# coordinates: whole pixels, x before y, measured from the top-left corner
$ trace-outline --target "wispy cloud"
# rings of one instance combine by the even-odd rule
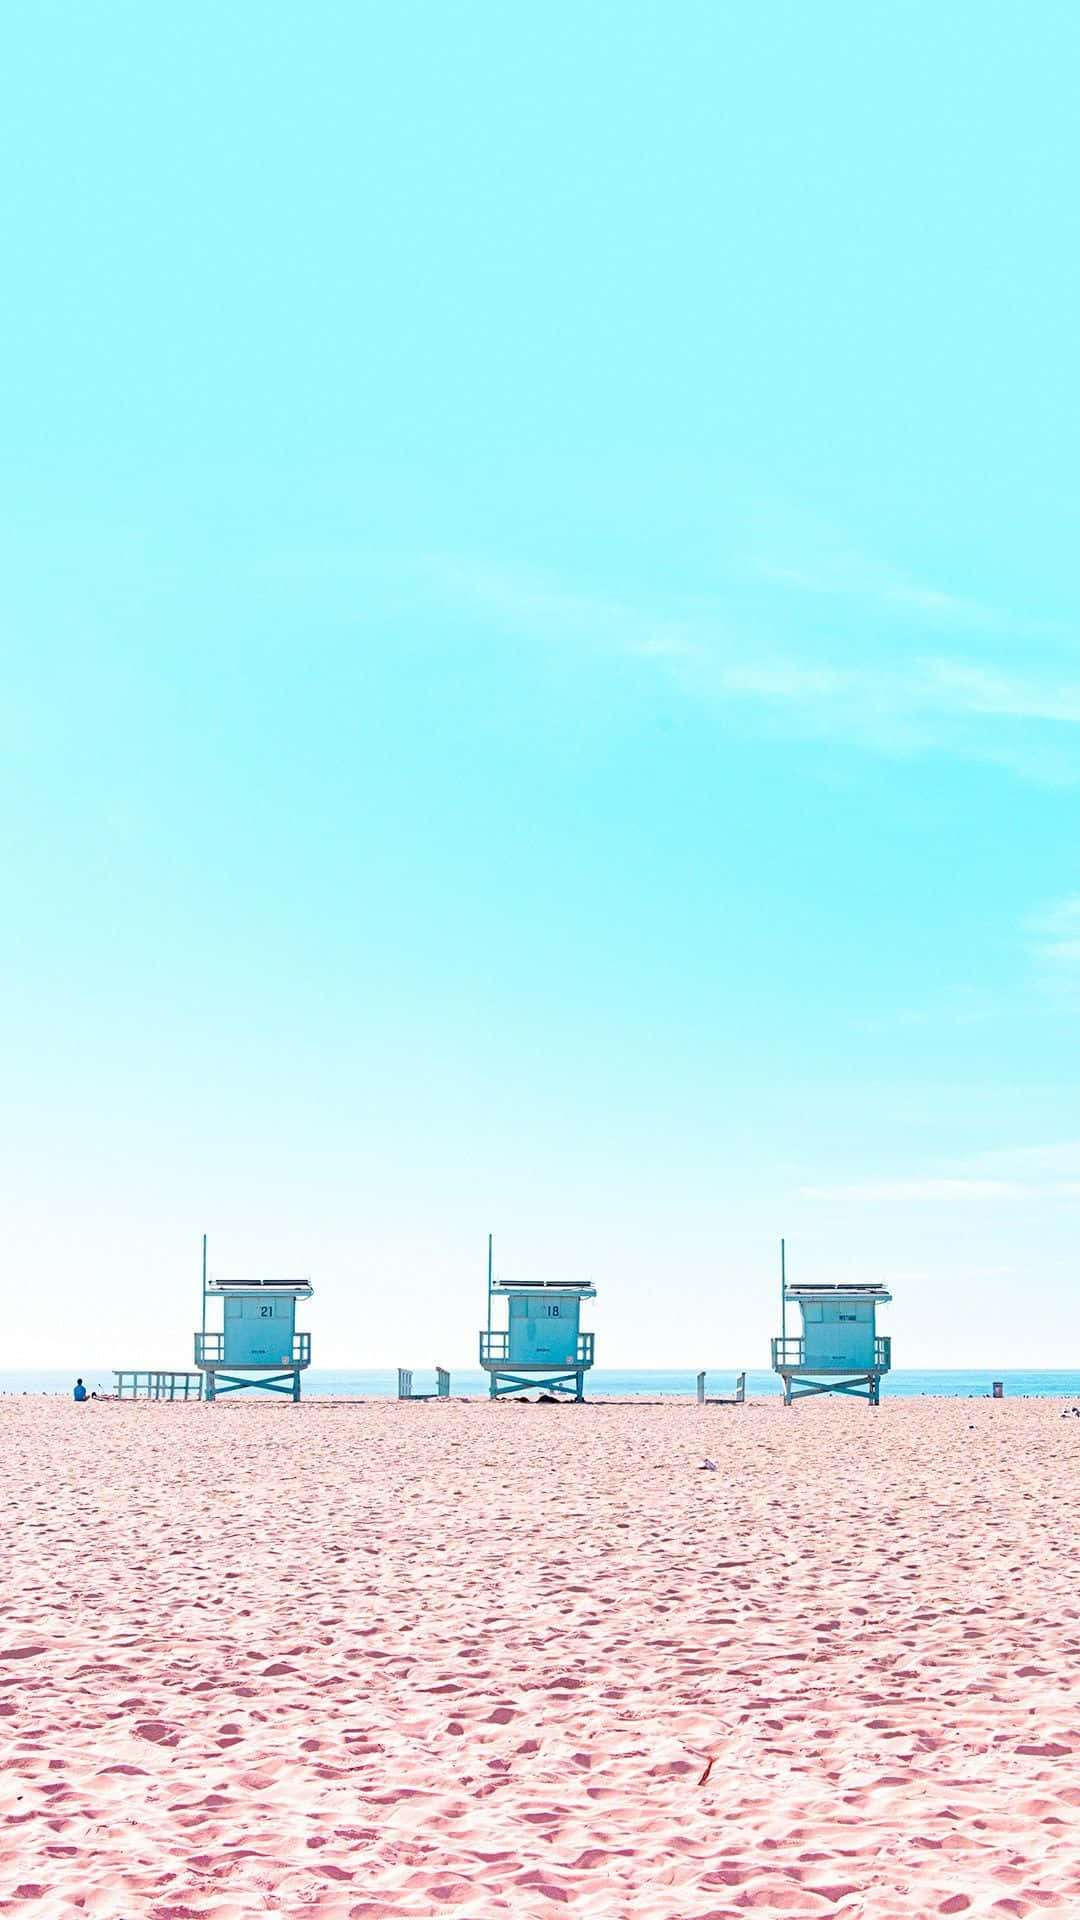
[[[994,666],[976,662],[938,659],[928,663],[931,680],[943,698],[953,700],[959,710],[972,714],[1044,721],[1071,728],[1080,725],[1080,678],[1070,676],[1062,678],[1047,673],[1022,675],[1007,673]]]
[[[1080,894],[1065,895],[1028,918],[1021,931],[1026,944],[1031,964],[1033,986],[1041,996],[1047,1010],[1060,1016],[1064,1013],[1074,1016],[1080,1001]],[[1080,1180],[1080,1153],[1074,1169]]]
[[[1048,641],[1070,637],[1058,622],[1035,615],[1028,609],[1008,608],[939,580],[920,578],[852,539],[846,529],[791,502],[776,499],[758,502],[750,508],[746,568],[750,576],[791,596],[805,596],[883,616],[900,624],[948,631],[957,636],[975,634]]]
[[[1073,1201],[1080,1196],[1080,1139],[1021,1147],[989,1150],[925,1170],[895,1177],[868,1177],[841,1183],[807,1183],[798,1189],[802,1197],[815,1201],[885,1205],[909,1202],[949,1205],[992,1204],[1026,1201]]]
[[[1028,929],[1032,950],[1041,965],[1057,974],[1080,977],[1080,895],[1072,895],[1061,899],[1028,922]]]
[[[920,1178],[876,1180],[872,1179],[838,1185],[807,1185],[799,1189],[803,1197],[820,1200],[878,1202],[911,1201],[996,1201],[1028,1197],[1033,1189],[1015,1181],[953,1177]]]
[[[448,608],[498,631],[548,647],[660,674],[686,698],[745,716],[745,722],[795,737],[833,741],[898,758],[932,750],[992,762],[1047,785],[1080,781],[1080,668],[1077,648],[1047,628],[929,584],[907,580],[877,562],[834,546],[810,566],[758,559],[749,568],[754,587],[747,598],[745,569],[732,575],[730,590],[658,602],[643,595],[578,587],[538,570],[446,555],[353,554],[351,575],[359,592],[391,594],[396,605]],[[833,636],[783,603],[792,589],[851,605]],[[327,555],[291,556],[301,574],[326,575]],[[874,615],[885,607],[904,617],[887,641]],[[291,557],[278,556],[288,578]],[[1021,665],[1015,643],[1025,635]]]
[[[701,650],[687,656],[687,666],[701,691],[725,702],[750,704],[795,735],[839,741],[896,757],[933,750],[993,762],[1045,785],[1068,785],[1080,778],[1080,680],[1043,673],[1007,673],[990,663],[920,654],[895,667],[884,660],[857,666],[791,655],[735,659],[713,656],[703,664]]]
[[[1015,624],[1005,612],[981,602],[912,580],[857,553],[846,550],[806,567],[777,563],[753,555],[749,564],[752,573],[761,581],[793,591],[827,598],[848,599],[882,610],[910,616],[914,614],[935,625],[996,632]]]
[[[986,1150],[967,1162],[990,1174],[1020,1180],[1030,1185],[1059,1185],[1070,1189],[1080,1182],[1080,1138],[1065,1141],[1045,1142],[1020,1147]]]
[[[911,647],[904,653],[867,645],[855,659],[850,645],[831,656],[821,645],[780,646],[752,631],[755,619],[742,608],[737,619],[721,597],[658,609],[625,597],[569,591],[549,580],[501,568],[431,562],[431,584],[500,624],[557,645],[587,645],[592,651],[652,665],[675,681],[687,696],[757,712],[762,718],[806,737],[831,738],[898,756],[936,748],[994,761],[1051,784],[1080,778],[1080,674],[1058,671],[1051,660],[1014,671],[992,658]],[[894,581],[876,589],[907,610],[968,626],[1002,624],[1006,617],[930,588]]]

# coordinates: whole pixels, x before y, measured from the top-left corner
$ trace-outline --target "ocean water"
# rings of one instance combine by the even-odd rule
[[[1080,1400],[1080,1368],[1049,1370],[1010,1369],[1004,1366],[998,1369],[894,1370],[883,1378],[882,1393],[890,1398],[929,1395],[960,1398],[990,1396],[993,1380],[1002,1380],[1006,1397],[1060,1397]],[[672,1396],[692,1397],[696,1391],[695,1370],[615,1369],[594,1368],[588,1377],[587,1390],[590,1397],[657,1399]],[[311,1368],[304,1374],[304,1394],[372,1398],[394,1397],[398,1388],[396,1370],[330,1370]],[[5,1394],[71,1394],[75,1374],[58,1370],[0,1370],[0,1393]],[[451,1391],[454,1396],[487,1396],[487,1375],[477,1369],[451,1370]],[[779,1377],[769,1370],[747,1370],[747,1394],[777,1396],[782,1392]],[[89,1391],[112,1392],[113,1378],[109,1369],[86,1367],[81,1374]],[[705,1390],[711,1395],[734,1393],[735,1371],[709,1371]],[[413,1393],[435,1393],[434,1371],[413,1369]]]

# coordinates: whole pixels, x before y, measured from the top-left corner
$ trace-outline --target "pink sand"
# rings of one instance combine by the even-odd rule
[[[416,1404],[74,1405],[11,1399],[0,1403],[5,1546],[0,1644],[0,1912],[106,1920],[315,1912],[326,1916],[661,1916],[665,1918],[1080,1914],[1080,1420],[1060,1418],[1060,1403],[906,1402],[700,1409],[695,1406]]]

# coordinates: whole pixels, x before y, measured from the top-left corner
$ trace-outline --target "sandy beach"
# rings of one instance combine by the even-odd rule
[[[120,1405],[13,1399],[0,1403],[5,1551],[0,1649],[0,1911],[99,1920],[223,1920],[265,1912],[360,1916],[643,1916],[703,1920],[746,1914],[875,1916],[1080,1913],[1080,1424],[1053,1402],[888,1401],[878,1412],[842,1403],[703,1409],[691,1405],[331,1404]]]

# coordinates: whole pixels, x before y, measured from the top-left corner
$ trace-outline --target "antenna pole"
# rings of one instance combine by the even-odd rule
[[[488,1297],[487,1330],[490,1335],[492,1328],[492,1296],[493,1274],[493,1236],[489,1232],[488,1241],[488,1264],[487,1268],[488,1286]]]
[[[206,1289],[207,1267],[207,1237],[204,1232],[202,1243],[202,1315],[201,1320],[203,1336],[206,1332]]]
[[[785,1242],[782,1237],[781,1242],[781,1336],[782,1342],[786,1337],[786,1277]]]

